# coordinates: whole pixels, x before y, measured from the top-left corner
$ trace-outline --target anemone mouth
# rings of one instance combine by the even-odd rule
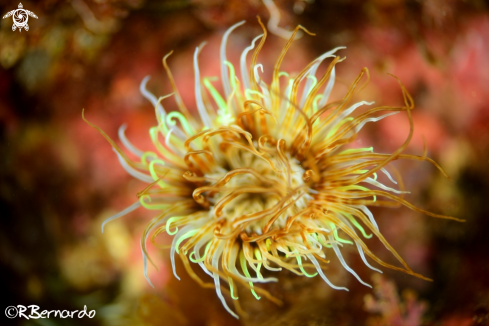
[[[276,146],[270,146],[265,153],[256,152],[248,148],[244,144],[220,143],[218,153],[213,152],[213,159],[218,161],[212,170],[202,176],[206,181],[204,186],[197,187],[193,192],[193,198],[200,204],[209,209],[209,214],[215,218],[217,222],[226,219],[226,227],[221,229],[220,233],[233,232],[239,230],[249,237],[256,235],[260,236],[273,228],[284,229],[288,219],[304,210],[312,198],[310,194],[313,190],[303,181],[308,179],[308,174],[299,161],[290,154],[284,147],[283,142]]]

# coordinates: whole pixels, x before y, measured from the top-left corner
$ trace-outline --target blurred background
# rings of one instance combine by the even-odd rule
[[[138,148],[151,149],[148,128],[155,125],[154,109],[139,93],[139,82],[147,75],[153,76],[147,87],[158,96],[172,92],[162,66],[162,57],[173,49],[169,63],[187,107],[194,108],[192,52],[204,40],[209,42],[199,57],[203,76],[220,76],[217,52],[222,33],[230,26],[244,18],[248,23],[235,31],[229,40],[228,57],[236,64],[240,52],[261,32],[256,16],[268,21],[270,14],[260,0],[179,0],[157,1],[129,0],[44,0],[22,2],[24,8],[35,13],[39,19],[29,18],[29,31],[12,31],[12,17],[0,21],[0,253],[1,325],[361,325],[404,326],[433,325],[454,326],[489,325],[489,1],[478,0],[275,0],[282,16],[280,26],[290,30],[299,23],[315,34],[295,41],[283,64],[284,70],[298,71],[320,54],[338,45],[348,46],[339,53],[348,58],[339,65],[334,96],[340,99],[363,66],[370,68],[371,82],[357,97],[384,105],[402,105],[402,95],[396,81],[386,73],[397,75],[414,98],[416,107],[413,113],[415,133],[406,153],[422,155],[425,137],[429,155],[443,167],[452,180],[448,180],[428,162],[396,162],[410,193],[405,199],[426,210],[467,219],[462,223],[431,218],[403,208],[373,210],[384,236],[415,271],[435,280],[430,283],[389,269],[374,277],[353,251],[347,260],[363,279],[373,280],[374,290],[365,287],[339,268],[336,275],[351,292],[333,291],[318,278],[309,279],[282,272],[279,283],[264,287],[285,302],[282,308],[241,291],[241,303],[249,315],[237,321],[223,309],[213,290],[202,289],[186,275],[181,265],[176,266],[182,281],[177,281],[168,267],[168,250],[151,247],[150,253],[159,269],[148,268],[154,289],[144,280],[139,238],[152,213],[139,210],[107,225],[103,235],[100,228],[104,219],[130,205],[145,185],[126,174],[106,140],[82,120],[81,113],[116,140],[118,127],[127,122],[127,136]],[[358,137],[357,144],[383,152],[391,152],[403,143],[410,128],[406,116],[397,115],[367,126]],[[39,305],[42,310],[96,310],[95,319],[8,319],[2,314],[7,305]],[[271,34],[258,60],[264,64],[266,80],[270,77],[272,65],[286,41]],[[368,246],[383,260],[395,264],[395,258],[378,242],[371,241]],[[0,1],[1,16],[18,7],[18,1]],[[168,100],[167,110],[176,110],[173,100]],[[164,236],[158,241],[169,243]]]

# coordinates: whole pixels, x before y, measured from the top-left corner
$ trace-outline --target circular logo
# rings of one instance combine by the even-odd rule
[[[13,16],[14,23],[18,26],[25,26],[28,20],[28,16],[25,10],[19,9],[18,8],[15,12],[15,13]]]
[[[15,318],[17,316],[18,312],[18,311],[17,307],[13,306],[8,306],[5,311],[6,316],[9,318]]]

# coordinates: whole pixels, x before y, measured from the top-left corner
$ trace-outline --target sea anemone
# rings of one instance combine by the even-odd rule
[[[112,145],[122,166],[134,177],[149,184],[138,196],[138,201],[123,211],[107,219],[103,225],[142,206],[159,213],[147,225],[141,240],[145,276],[151,284],[147,274],[147,240],[165,232],[173,237],[170,252],[171,263],[176,279],[175,253],[179,255],[188,273],[201,285],[213,287],[226,310],[238,319],[237,313],[230,309],[223,294],[237,302],[237,283],[249,289],[258,300],[262,295],[275,302],[281,302],[255,284],[278,281],[273,277],[263,277],[285,269],[301,276],[314,277],[318,275],[332,288],[344,291],[348,288],[333,284],[323,270],[329,262],[328,255],[336,255],[342,266],[363,284],[370,287],[347,264],[342,254],[342,247],[355,246],[364,264],[373,270],[382,272],[367,262],[366,255],[383,266],[425,279],[411,269],[382,236],[373,215],[367,206],[391,207],[403,205],[415,211],[439,218],[456,219],[421,210],[403,199],[402,180],[391,177],[386,167],[390,162],[400,159],[429,161],[443,172],[439,166],[425,155],[421,156],[402,154],[413,134],[411,111],[414,106],[412,99],[400,82],[405,105],[401,107],[382,106],[371,108],[353,117],[355,109],[374,103],[362,101],[350,105],[351,99],[360,88],[361,79],[369,76],[365,67],[340,101],[328,102],[335,80],[335,66],[343,60],[335,54],[345,47],[338,47],[318,57],[294,77],[280,70],[281,64],[298,31],[311,34],[300,25],[295,29],[276,61],[271,84],[267,85],[260,76],[264,68],[257,60],[268,33],[259,20],[263,30],[240,55],[240,80],[232,64],[226,58],[226,43],[231,32],[245,22],[237,23],[225,32],[220,49],[221,76],[224,95],[217,91],[209,79],[200,77],[198,58],[202,46],[197,47],[194,54],[195,88],[196,106],[200,119],[192,116],[182,100],[167,63],[168,55],[162,60],[174,93],[158,99],[146,90],[147,76],[141,83],[141,92],[155,107],[158,125],[149,130],[156,151],[143,152],[132,145],[124,135],[125,125],[118,132],[123,146],[141,160],[133,161],[101,130],[93,124]],[[345,145],[352,143],[366,123],[374,122],[401,112],[405,113],[410,124],[409,135],[400,148],[390,154],[375,153],[372,148],[345,149]],[[398,267],[385,263],[373,254],[362,239],[376,236],[393,254],[403,267]],[[191,263],[199,265],[213,280],[214,284],[205,283],[193,272]],[[172,95],[180,110],[167,113],[160,102]],[[319,66],[326,58],[333,58],[324,74],[318,79],[316,75]],[[382,173],[388,181],[399,185],[400,191],[377,181],[377,173]],[[247,63],[247,56],[253,49],[250,67]]]

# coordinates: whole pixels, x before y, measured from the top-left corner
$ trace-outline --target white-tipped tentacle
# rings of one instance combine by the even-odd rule
[[[213,234],[211,233],[201,238],[193,248],[194,252],[195,259],[199,261],[198,263],[205,273],[212,277],[213,276],[211,272],[206,268],[204,263],[198,260],[202,259],[201,258],[200,254],[200,250],[204,244],[207,246],[209,242],[213,240]]]
[[[348,288],[344,287],[340,287],[336,286],[333,284],[331,282],[326,276],[323,272],[321,267],[317,260],[316,259],[312,254],[307,254],[307,256],[311,261],[315,267],[317,271],[323,280],[332,288],[338,290],[342,290],[349,291]]]
[[[230,27],[224,34],[221,42],[220,51],[221,76],[225,97],[228,98],[231,93],[232,89],[229,79],[229,73],[227,65],[224,63],[227,61],[226,54],[226,47],[228,38],[232,31],[245,23],[244,19],[243,21],[237,23]]]
[[[159,103],[157,98],[150,92],[146,89],[147,82],[149,81],[151,77],[150,76],[146,76],[142,81],[140,85],[140,91],[143,96],[152,103],[153,107],[157,108],[158,111],[162,117],[164,121],[166,117],[166,112],[161,104],[162,103]]]
[[[181,229],[180,229],[176,235],[174,235],[173,240],[171,246],[170,254],[172,269],[174,275],[179,281],[180,279],[176,272],[175,259],[174,255],[176,250],[176,245],[180,237],[191,231],[195,229],[195,225],[189,224],[191,225],[187,225]]]
[[[331,73],[330,77],[323,93],[321,99],[318,104],[318,108],[322,108],[323,107],[328,103],[329,97],[334,86],[335,80],[335,67],[333,67]]]
[[[203,125],[208,128],[212,128],[212,122],[208,112],[204,104],[201,91],[200,72],[198,64],[198,55],[200,51],[205,44],[206,43],[202,43],[199,47],[197,47],[194,53],[194,57],[193,61],[194,61],[195,85],[195,93],[197,108],[202,121]]]
[[[125,160],[120,153],[119,153],[114,149],[113,149],[116,154],[121,165],[126,171],[129,174],[135,178],[139,180],[147,183],[151,183],[155,181],[153,179],[151,176],[141,172],[135,169],[128,164]]]
[[[254,78],[256,82],[260,87],[262,91],[264,105],[267,109],[271,108],[271,96],[266,84],[263,81],[259,75],[258,69],[259,67],[261,71],[263,74],[263,65],[261,64],[256,64],[254,68]]]
[[[256,42],[259,38],[263,37],[264,34],[260,34],[260,35],[254,38],[251,45],[245,48],[240,57],[240,66],[242,82],[244,89],[251,89],[251,86],[249,76],[249,70],[247,66],[246,59],[248,52],[254,48]]]
[[[183,141],[187,140],[188,136],[175,124],[170,124],[169,121],[167,113],[162,109],[162,105],[160,106],[159,106],[158,110],[160,117],[158,120],[161,125],[164,125],[166,129],[171,128],[175,129],[174,130],[173,132],[176,137]],[[162,100],[163,100],[170,97],[171,96],[175,94],[173,93],[160,97],[157,102],[161,104]]]
[[[145,278],[152,288],[154,288],[154,286],[151,281],[147,273],[147,267],[148,263],[147,260],[148,260],[146,255],[143,249],[143,238],[140,244],[141,250],[141,251],[143,259],[143,273]]]
[[[356,245],[360,256],[365,265],[369,268],[380,273],[382,273],[383,272],[376,268],[375,268],[369,264],[365,257],[364,252],[361,246],[355,241],[354,241]],[[353,226],[348,219],[347,219],[340,215],[338,215],[338,216],[342,222],[346,224],[354,234],[357,234],[354,227]]]
[[[213,274],[214,284],[215,282],[216,293],[221,302],[223,306],[231,315],[237,319],[239,319],[239,317],[235,312],[231,310],[226,301],[222,293],[221,288],[220,281],[220,277],[218,273],[214,272]],[[222,254],[224,248],[224,244],[222,240],[214,255],[211,262],[212,267],[216,270],[218,270],[218,264]]]
[[[263,2],[267,8],[270,14],[270,18],[267,25],[267,28],[271,33],[281,37],[288,40],[292,36],[293,32],[288,31],[278,26],[280,19],[280,12],[273,1],[274,0],[263,0]],[[304,32],[300,31],[296,34],[295,39],[298,39],[302,37],[303,33]]]
[[[332,50],[325,53],[320,56],[314,60],[314,64],[306,75],[306,77],[309,76],[315,76],[318,68],[321,63],[327,58],[335,57],[334,53],[339,50],[344,49],[346,49],[346,47],[342,46],[341,47],[337,47]],[[307,81],[303,91],[299,107],[303,108],[303,107],[308,96],[313,86],[313,81],[311,78],[307,78]],[[331,90],[327,94],[329,98],[329,93]],[[334,82],[334,76],[333,78],[333,84]],[[331,82],[331,76],[330,78],[329,82],[330,80]],[[326,101],[328,100],[326,97]]]
[[[179,138],[180,140],[185,141],[189,138],[188,137],[178,126],[170,126],[167,124],[167,126],[169,126],[169,129],[170,130],[172,131],[173,135]]]
[[[357,243],[355,243],[357,247],[359,253],[362,260],[367,267],[377,272],[382,274],[383,272],[380,270],[370,265],[366,259],[364,252],[361,246]]]
[[[289,81],[288,85],[285,90],[284,95],[284,100],[282,101],[281,102],[279,110],[279,124],[282,125],[285,118],[286,112],[286,110],[288,106],[292,101],[291,100],[293,81],[293,79],[289,79]],[[285,132],[285,130],[279,130],[279,132]]]
[[[263,74],[263,65],[261,64],[256,64],[253,68],[254,72],[254,76],[255,82],[259,84],[261,81],[261,79],[258,72],[258,68],[260,68],[260,69]]]
[[[355,206],[352,206],[352,207],[360,209],[369,219],[370,221],[377,230],[379,230],[379,228],[373,215],[367,207],[363,205],[359,205]]]
[[[371,122],[377,122],[387,117],[400,113],[401,112],[392,112],[378,117],[374,117],[363,120],[360,124],[355,127],[355,131],[353,132],[357,133],[361,130],[366,123]]]
[[[228,269],[235,275],[239,276],[243,281],[257,283],[259,283],[278,282],[278,279],[274,277],[262,278],[247,277],[241,274],[237,269],[235,264],[231,264]],[[276,270],[280,271],[282,269],[275,269],[273,268],[269,270]],[[235,256],[232,257],[236,258],[237,256],[237,252]],[[250,267],[254,267],[252,266],[250,265]]]
[[[377,181],[369,177],[361,181],[368,183],[377,187],[384,190],[398,194],[408,194],[411,192],[407,191],[402,191],[388,187]]]
[[[336,126],[336,124],[337,124],[352,113],[359,107],[363,105],[373,105],[375,102],[360,101],[350,106],[349,108],[344,111],[337,117],[332,121],[331,125]]]
[[[335,253],[338,258],[345,269],[353,275],[359,282],[368,287],[372,288],[373,287],[369,284],[365,282],[358,276],[354,270],[350,268],[344,259],[338,246],[333,236],[329,235],[328,237]]]
[[[120,212],[111,216],[110,218],[105,219],[101,226],[101,231],[103,234],[104,230],[104,226],[109,222],[116,219],[121,217],[124,216],[142,206],[139,200],[138,201],[134,203]]]
[[[389,173],[385,168],[381,168],[381,170],[388,178],[391,182],[397,185],[397,182],[393,179]]]
[[[147,238],[155,228],[161,225],[165,222],[166,222],[166,217],[153,225],[152,226],[148,231],[144,237],[141,237],[140,245],[143,259],[143,273],[145,278],[150,285],[150,286],[154,288],[154,286],[151,281],[149,277],[147,268],[148,266],[148,258],[145,252],[147,250],[146,246]]]
[[[318,250],[322,250],[322,246],[319,241],[318,241],[310,234],[309,233],[306,237],[311,243],[312,245],[313,243],[313,248]]]
[[[166,120],[167,113],[161,103],[162,100],[174,94],[171,94],[161,97],[158,99],[150,92],[146,89],[146,85],[150,78],[150,76],[146,76],[142,81],[140,85],[140,91],[142,95],[152,103],[159,115],[156,119],[166,126],[168,128]],[[187,136],[182,132],[180,128],[175,127],[175,135],[181,139],[186,141]]]
[[[282,268],[278,268],[272,267],[269,265],[267,260],[264,260],[263,265],[264,268],[269,270],[271,271],[278,272],[282,271]],[[278,279],[275,279],[274,282],[278,282]]]
[[[371,105],[375,103],[373,102],[361,101],[352,105],[347,109],[340,114],[332,121],[326,126],[320,130],[317,134],[314,135],[313,142],[317,141],[321,141],[324,140],[333,128],[337,127],[338,123],[342,123],[340,122],[347,117],[352,113],[359,107],[363,105]]]
[[[182,156],[186,155],[185,154],[184,150],[181,149],[174,146],[170,142],[172,134],[175,130],[173,126],[172,128],[170,128],[168,132],[165,136],[165,144],[169,150],[170,149],[174,154],[179,154]]]
[[[127,149],[133,154],[138,157],[141,158],[144,153],[144,152],[135,147],[127,138],[125,134],[125,130],[127,129],[127,124],[122,124],[124,125],[121,125],[118,131],[118,136],[122,143],[125,147]]]

